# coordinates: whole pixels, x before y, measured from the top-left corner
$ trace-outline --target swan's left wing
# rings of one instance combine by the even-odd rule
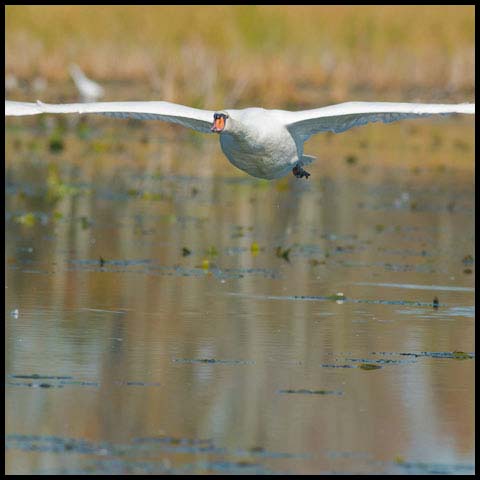
[[[130,102],[95,102],[89,103],[55,104],[18,102],[5,100],[5,116],[13,116],[32,115],[44,113],[75,113],[79,114],[94,113],[120,118],[153,119],[174,123],[205,133],[211,133],[210,129],[213,123],[214,111],[202,110],[168,102],[158,101]]]
[[[282,116],[287,128],[295,138],[305,141],[311,136],[317,133],[326,132],[341,133],[351,128],[373,122],[389,123],[394,121],[438,114],[442,115],[456,113],[475,114],[475,104],[464,103],[460,104],[431,104],[376,102],[348,102],[321,108],[296,112],[283,112]]]

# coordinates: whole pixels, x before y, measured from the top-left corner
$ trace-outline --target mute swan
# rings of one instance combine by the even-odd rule
[[[20,86],[19,85],[17,78],[12,74],[6,74],[5,77],[5,91],[8,92],[16,89]]]
[[[72,78],[80,94],[82,101],[87,102],[93,102],[101,98],[104,94],[104,90],[102,86],[87,77],[78,65],[72,64],[69,69]]]
[[[313,161],[314,157],[303,154],[303,144],[312,135],[322,132],[340,133],[354,127],[372,122],[380,122],[389,123],[398,120],[440,114],[449,114],[454,113],[475,114],[475,104],[431,104],[376,102],[349,102],[310,110],[298,111],[268,110],[261,108],[229,109],[218,111],[203,110],[172,103],[159,101],[135,102],[110,102],[63,104],[28,103],[5,100],[5,116],[33,115],[44,113],[96,113],[119,118],[156,119],[178,124],[205,133],[219,133],[221,147],[228,160],[235,166],[253,176],[266,179],[280,178],[291,171],[297,178],[307,178],[311,175],[302,168]]]

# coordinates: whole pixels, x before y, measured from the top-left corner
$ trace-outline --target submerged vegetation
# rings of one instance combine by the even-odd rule
[[[293,6],[10,6],[6,7],[6,73],[28,83],[41,77],[50,82],[70,81],[67,65],[78,62],[88,75],[101,82],[134,82],[155,98],[209,108],[219,105],[243,107],[255,103],[268,107],[300,108],[316,103],[322,95],[333,101],[342,101],[355,96],[366,100],[373,91],[387,100],[394,95],[405,100],[442,101],[469,101],[474,93],[474,35],[475,19],[473,6]]]

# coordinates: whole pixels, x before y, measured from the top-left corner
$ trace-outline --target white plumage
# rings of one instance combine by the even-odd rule
[[[104,90],[102,86],[87,77],[78,65],[72,64],[70,67],[70,73],[75,84],[80,94],[82,101],[87,102],[94,102],[104,96]]]
[[[33,115],[44,113],[96,113],[121,118],[156,119],[178,124],[205,133],[216,132],[220,134],[220,142],[222,150],[233,165],[256,177],[270,179],[282,177],[291,171],[298,177],[309,176],[302,167],[311,162],[314,158],[303,154],[303,144],[311,136],[317,133],[328,132],[340,133],[354,127],[373,122],[388,123],[399,120],[434,115],[459,114],[475,114],[475,105],[467,103],[459,104],[437,104],[370,102],[350,102],[304,111],[267,110],[262,108],[230,109],[218,111],[203,110],[167,102],[107,102],[64,104],[55,104],[16,102],[5,100],[5,116]],[[217,125],[217,117],[221,117],[221,121]]]

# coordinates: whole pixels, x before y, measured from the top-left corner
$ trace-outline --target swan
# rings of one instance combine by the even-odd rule
[[[228,160],[236,167],[255,177],[271,180],[282,177],[291,172],[298,178],[307,178],[311,175],[303,168],[316,158],[303,153],[303,143],[313,135],[322,132],[341,133],[354,127],[373,122],[381,122],[388,123],[400,120],[439,114],[475,114],[475,103],[449,104],[396,103],[386,102],[348,102],[310,110],[298,111],[270,110],[262,108],[229,109],[216,111],[204,110],[162,101],[124,102],[106,102],[59,104],[34,103],[11,101],[5,100],[5,116],[33,115],[47,113],[95,113],[120,118],[155,119],[182,125],[200,132],[219,134],[221,148]]]
[[[19,84],[17,78],[12,74],[6,74],[5,77],[5,92],[9,92],[18,88]]]
[[[77,64],[71,64],[69,68],[70,74],[80,94],[82,101],[87,102],[93,102],[104,96],[104,90],[102,86],[87,77]]]

